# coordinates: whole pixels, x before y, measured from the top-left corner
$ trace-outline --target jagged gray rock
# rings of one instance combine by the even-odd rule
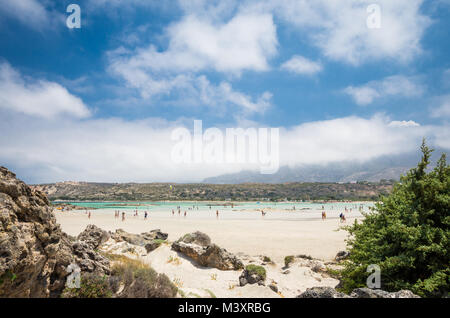
[[[353,298],[420,298],[420,296],[416,295],[415,294],[408,290],[401,290],[397,292],[389,292],[377,289],[361,288],[357,288],[359,289],[354,289],[350,295]]]
[[[108,269],[107,261],[100,261],[99,256],[87,245],[83,254],[77,246],[74,250],[74,242],[62,231],[57,223],[47,198],[42,192],[35,190],[16,178],[14,174],[4,167],[0,167],[0,297],[44,297],[59,296],[64,288],[68,274],[67,267],[74,262],[90,271],[98,271],[102,272]]]
[[[147,244],[152,243],[156,240],[165,240],[168,238],[168,234],[161,232],[159,229],[139,234],[135,234],[129,233],[121,229],[117,229],[114,233],[111,233],[111,237],[115,240],[119,242],[121,241],[125,241],[133,245],[141,246],[145,246]]]
[[[372,289],[366,288],[362,288],[354,289],[350,295],[348,295],[339,292],[335,289],[330,287],[316,287],[308,289],[296,298],[421,298],[408,290],[401,290],[397,292],[388,292],[381,290]]]
[[[221,248],[215,244],[211,244],[211,241],[208,235],[200,232],[187,234],[172,244],[172,249],[194,260],[202,266],[216,268],[222,270],[238,270],[244,268],[242,261],[240,260],[234,255]]]
[[[90,248],[94,250],[96,249],[102,244],[108,240],[110,236],[108,232],[101,229],[94,225],[88,225],[85,230],[77,236],[78,241],[84,241]]]
[[[309,288],[304,292],[298,296],[296,297],[299,298],[349,298],[351,297],[343,293],[337,292],[334,288],[330,287],[312,287],[314,288]]]
[[[246,269],[242,272],[242,273],[239,278],[239,283],[241,287],[246,285],[249,284],[253,284],[264,285],[265,277],[262,276],[257,274],[256,272],[251,272]]]

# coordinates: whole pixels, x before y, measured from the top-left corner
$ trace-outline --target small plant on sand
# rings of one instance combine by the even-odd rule
[[[217,280],[217,274],[211,274],[211,280]]]
[[[266,279],[266,271],[264,267],[256,265],[250,264],[251,265],[247,265],[245,268],[249,275],[251,275],[255,274],[260,277],[264,280]]]
[[[289,267],[289,266],[294,260],[294,256],[290,255],[292,256],[286,256],[284,259],[285,267]]]
[[[179,278],[174,278],[173,280],[173,284],[178,288],[182,288],[184,284],[183,285],[183,281]]]
[[[272,263],[272,262],[271,258],[267,256],[263,256],[263,262],[268,263]]]
[[[229,290],[233,290],[236,286],[236,284],[229,284],[228,288]]]
[[[168,259],[167,263],[175,265],[177,265],[177,266],[181,264],[181,260],[177,257],[170,256]]]

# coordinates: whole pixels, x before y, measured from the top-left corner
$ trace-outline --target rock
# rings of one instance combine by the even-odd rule
[[[74,242],[62,231],[56,221],[46,196],[39,191],[35,190],[16,178],[14,174],[4,167],[0,167],[0,297],[58,297],[61,293],[65,286],[66,278],[69,274],[67,270],[68,266],[74,262],[81,267],[94,271],[98,270],[103,271],[108,269],[106,262],[100,260],[98,254],[93,251],[87,243],[82,247],[73,247]]]
[[[84,241],[76,241],[72,246],[73,253],[75,257],[77,264],[79,265],[82,272],[93,273],[98,274],[102,276],[110,273],[110,264],[109,260],[102,256],[98,253],[94,251],[88,243]]]
[[[134,245],[145,247],[148,245],[148,251],[152,251],[160,245],[161,241],[168,239],[168,234],[162,233],[159,229],[139,234],[135,234],[129,233],[121,229],[117,229],[114,233],[111,233],[111,237],[116,241],[121,242],[119,241],[124,241]]]
[[[91,249],[96,249],[102,244],[108,240],[110,236],[107,232],[101,229],[94,225],[88,225],[84,231],[78,235],[77,239],[80,241],[83,241],[87,243]]]
[[[360,288],[353,290],[350,296],[339,292],[335,289],[330,287],[316,287],[307,289],[304,293],[300,294],[297,298],[421,298],[408,290],[403,290],[396,292],[392,292],[392,293],[381,290],[372,289],[366,288]]]
[[[378,289],[360,288],[356,289],[354,289],[350,295],[353,298],[420,298],[420,296],[415,295],[415,294],[408,290],[401,290],[397,292],[389,292]]]
[[[244,286],[248,284],[253,284],[264,285],[264,282],[266,278],[266,273],[264,268],[260,266],[250,265],[246,267],[246,268],[242,273],[239,278],[239,280],[240,286]]]
[[[334,288],[330,287],[312,287],[314,288],[309,288],[304,292],[298,296],[296,297],[299,298],[349,298],[349,296],[343,293],[337,292]]]
[[[339,251],[336,256],[335,259],[336,261],[340,261],[346,259],[350,256],[350,253],[346,251]]]
[[[216,268],[222,270],[237,270],[243,268],[243,263],[234,255],[214,244],[211,244],[211,240],[206,234],[199,232],[195,232],[184,236],[172,244],[172,249],[194,260],[202,266]]]
[[[286,275],[290,273],[290,270],[286,270],[281,273],[285,275]]]
[[[211,240],[209,236],[207,234],[197,231],[198,232],[190,233],[185,235],[176,242],[183,242],[189,244],[194,244],[205,247],[211,245]]]

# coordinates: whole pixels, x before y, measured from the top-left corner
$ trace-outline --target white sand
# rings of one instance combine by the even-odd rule
[[[189,212],[186,218],[168,213],[161,214],[151,213],[148,220],[143,219],[142,212],[138,218],[131,216],[133,212],[129,211],[125,222],[114,218],[114,211],[92,211],[90,220],[82,210],[75,212],[55,212],[58,221],[66,233],[75,236],[85,229],[88,224],[94,224],[103,229],[113,231],[120,228],[128,232],[136,234],[156,229],[169,234],[169,241],[174,241],[185,234],[196,231],[200,231],[209,235],[213,242],[233,253],[242,253],[253,256],[260,255],[266,255],[278,262],[282,261],[285,256],[304,254],[326,261],[332,260],[338,251],[344,250],[346,246],[345,241],[347,234],[344,230],[338,230],[342,225],[338,220],[339,211],[327,212],[328,220],[321,221],[321,211],[313,211],[292,213],[286,212],[270,212],[263,218],[260,213],[246,212],[221,212],[220,219],[216,219],[214,212],[208,215]],[[351,224],[360,215],[354,212],[352,216],[347,216],[347,224]],[[235,216],[230,217],[231,213]]]

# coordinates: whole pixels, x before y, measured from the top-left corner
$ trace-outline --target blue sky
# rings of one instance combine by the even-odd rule
[[[205,127],[278,127],[282,128],[280,158],[282,166],[354,160],[369,160],[383,155],[407,152],[416,149],[422,137],[427,137],[432,145],[444,149],[450,148],[449,120],[450,116],[450,3],[446,1],[401,0],[395,1],[305,1],[252,1],[193,1],[95,0],[76,1],[22,0],[1,2],[0,11],[0,114],[4,123],[0,129],[0,163],[12,169],[28,182],[46,182],[68,180],[107,181],[197,181],[207,177],[249,168],[245,166],[175,166],[170,163],[170,131],[179,125],[192,128],[194,119],[202,119]],[[66,7],[73,2],[79,4],[81,9],[81,29],[68,29]],[[377,3],[380,8],[381,28],[367,28],[367,6]]]

